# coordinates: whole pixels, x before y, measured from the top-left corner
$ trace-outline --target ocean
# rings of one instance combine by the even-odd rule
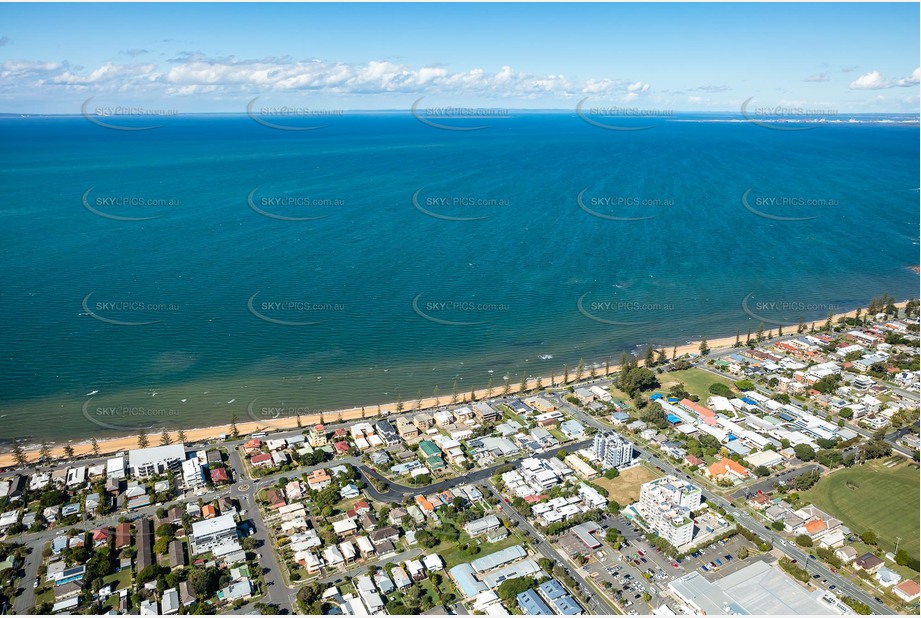
[[[901,300],[918,294],[919,160],[917,124],[835,123],[786,132],[747,122],[704,122],[694,117],[623,124],[637,131],[606,130],[564,112],[524,114],[444,125],[482,130],[457,131],[435,128],[406,113],[348,114],[316,122],[276,120],[280,127],[326,125],[311,131],[278,130],[244,116],[176,116],[149,122],[113,119],[113,126],[157,126],[132,132],[107,128],[80,117],[0,118],[3,199],[0,360],[2,439],[63,441],[133,432],[139,427],[199,427],[247,419],[253,406],[293,406],[313,411],[402,400],[513,382],[619,356],[647,344],[666,346],[798,322],[823,322],[827,313],[850,310],[885,292]]]

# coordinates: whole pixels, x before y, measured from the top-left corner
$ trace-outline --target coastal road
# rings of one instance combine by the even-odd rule
[[[604,597],[596,592],[568,562],[546,539],[543,535],[536,530],[517,510],[510,506],[506,506],[501,512],[506,515],[515,523],[517,527],[526,531],[533,540],[533,544],[540,553],[555,564],[563,565],[577,583],[584,597],[588,599],[589,606],[595,614],[608,615],[622,613],[610,605]],[[488,478],[480,484],[500,500],[504,502],[504,498]]]

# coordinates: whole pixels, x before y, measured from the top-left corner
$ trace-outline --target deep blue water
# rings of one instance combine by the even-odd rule
[[[742,310],[743,298],[758,315],[778,322],[823,321],[827,312],[853,309],[885,291],[900,299],[917,296],[918,230],[918,126],[828,125],[805,131],[777,131],[747,123],[661,122],[644,131],[605,131],[567,114],[519,115],[487,121],[488,129],[464,132],[435,130],[406,115],[359,115],[331,119],[325,129],[303,132],[275,131],[244,117],[181,117],[164,119],[158,129],[131,132],[103,129],[81,118],[0,119],[3,200],[0,356],[0,407],[8,437],[85,437],[101,430],[83,421],[78,403],[93,389],[103,396],[138,388],[164,393],[157,401],[181,411],[169,422],[193,427],[222,421],[253,399],[321,408],[382,402],[439,391],[464,390],[561,370],[565,363],[613,358],[646,342],[665,345],[757,329],[758,321]],[[171,205],[112,205],[105,200],[115,197],[179,200]],[[328,205],[279,205],[273,198],[329,199]],[[271,306],[289,300],[324,305],[308,312]],[[292,327],[259,319],[247,308],[252,295],[254,310],[273,320],[320,323]],[[289,222],[257,213],[246,201],[252,191],[254,205],[273,216],[323,218]],[[438,302],[486,304],[485,308],[442,309]],[[152,219],[125,222],[92,213],[81,201],[102,214]],[[143,304],[113,309],[105,304],[117,300]],[[438,198],[484,200],[451,205]],[[618,207],[598,198],[623,198]],[[769,198],[789,198],[781,207]]]

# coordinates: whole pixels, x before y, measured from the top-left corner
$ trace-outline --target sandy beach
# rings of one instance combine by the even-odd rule
[[[283,429],[297,429],[299,420],[302,427],[309,427],[318,423],[329,424],[378,416],[378,406],[367,406],[300,416],[274,419],[269,424],[251,421],[237,422],[237,429],[241,436],[260,431],[275,431]],[[229,424],[209,427],[184,430],[186,442],[196,442],[219,439],[223,435],[230,436]],[[99,454],[108,454],[137,448],[137,435],[98,440]],[[451,404],[452,393],[441,394],[437,400],[433,397],[402,402],[402,411],[423,410]],[[539,378],[545,387],[562,385],[563,379],[562,370],[558,375],[529,379],[526,390],[535,389]],[[729,336],[707,340],[711,351],[733,348],[737,335],[733,334]],[[676,347],[676,357],[691,353],[699,353],[699,341],[693,341]],[[89,440],[71,444],[76,456],[92,454],[92,448]],[[479,400],[502,394],[505,385],[498,385],[490,393],[485,389],[475,390],[475,398]],[[0,466],[5,467],[15,465],[12,455],[8,452],[0,454]],[[379,405],[381,412],[396,413],[398,405],[397,401]],[[148,436],[149,446],[157,446],[160,442],[161,432],[150,432]],[[57,446],[51,449],[52,457],[65,459],[64,446]],[[470,391],[457,393],[457,403],[470,400]],[[834,315],[833,320],[843,317],[855,317],[856,310]],[[26,451],[31,462],[37,457],[38,448]],[[515,393],[521,390],[520,383],[510,385],[509,393]],[[611,364],[608,375],[618,372],[621,367]],[[178,441],[178,430],[168,432],[174,442]],[[788,327],[787,335],[796,331],[796,323]],[[598,376],[604,375],[604,365],[595,371]],[[587,364],[582,378],[587,378],[590,370]],[[776,328],[769,331],[766,327],[764,335],[775,334]],[[665,348],[667,357],[672,358],[672,349]],[[574,367],[570,372],[570,384],[574,378]],[[819,328],[825,323],[821,320],[814,323]],[[907,303],[901,302],[895,305],[901,309]],[[740,336],[743,343],[747,334],[743,332]]]

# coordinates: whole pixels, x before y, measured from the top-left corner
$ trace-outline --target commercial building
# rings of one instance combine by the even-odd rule
[[[847,610],[832,596],[821,590],[809,593],[779,569],[763,562],[757,561],[723,578],[710,582],[697,572],[690,573],[671,582],[668,587],[680,600],[697,614],[774,615],[791,615],[795,616],[840,614]]]

